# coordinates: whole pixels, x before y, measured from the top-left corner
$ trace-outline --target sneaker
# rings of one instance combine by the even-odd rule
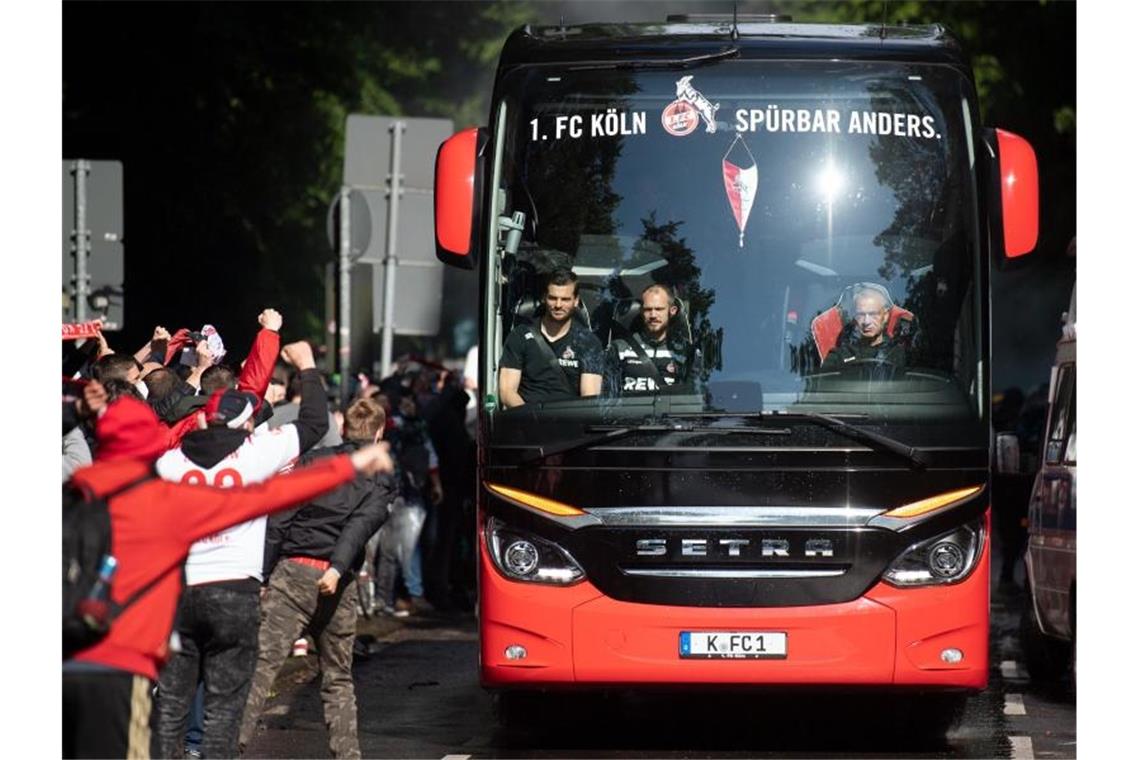
[[[199,759],[203,757],[201,750],[198,748],[194,748],[186,747],[184,750],[184,758],[190,758]]]
[[[294,642],[292,650],[292,657],[303,657],[308,655],[308,641],[304,638],[300,638]]]
[[[410,614],[409,610],[405,609],[399,609],[387,604],[380,604],[378,607],[379,612],[387,616],[395,618],[407,618]]]

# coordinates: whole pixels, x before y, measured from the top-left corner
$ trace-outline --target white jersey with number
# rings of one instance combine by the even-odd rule
[[[295,425],[289,423],[279,428],[254,433],[240,446],[211,468],[205,469],[194,463],[180,449],[172,449],[158,459],[156,465],[158,475],[165,480],[195,485],[209,485],[219,487],[237,487],[265,481],[281,470],[290,468],[300,452],[299,435]],[[261,581],[266,527],[266,517],[259,517],[202,539],[192,545],[185,566],[187,586],[226,580],[236,580],[251,577]]]

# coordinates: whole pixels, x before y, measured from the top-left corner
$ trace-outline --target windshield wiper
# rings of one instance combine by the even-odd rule
[[[740,53],[739,47],[731,46],[717,51],[693,55],[685,58],[659,58],[647,59],[643,58],[572,65],[567,68],[573,71],[600,69],[620,69],[629,68],[638,69],[662,67],[680,67],[684,68],[702,65],[721,60],[738,57]]]
[[[547,446],[541,445],[537,446],[537,454],[521,459],[519,464],[529,464],[543,460],[551,456],[616,440],[638,432],[672,432],[679,429],[683,430],[687,426],[681,425],[631,425],[614,427],[602,426],[590,426],[585,429],[587,433],[596,433],[603,431],[598,435],[592,435],[587,437],[562,441]]]
[[[835,416],[821,413],[801,411],[795,412],[787,412],[779,411],[764,416],[780,419],[791,418],[808,420],[865,443],[874,444],[909,461],[914,469],[924,469],[930,464],[930,457],[926,452],[885,435],[853,425]]]
[[[924,469],[930,464],[930,457],[926,452],[879,433],[862,428],[845,421],[841,417],[863,420],[867,419],[867,414],[827,414],[803,411],[733,412],[708,410],[710,411],[678,413],[666,415],[666,419],[690,419],[735,417],[764,419],[769,421],[787,419],[805,419],[844,435],[865,443],[874,444],[883,449],[907,459],[915,469]]]
[[[585,427],[586,432],[597,434],[581,438],[560,442],[547,446],[537,446],[537,453],[520,460],[520,464],[534,463],[555,455],[614,441],[636,433],[698,433],[731,434],[750,433],[768,435],[790,435],[791,431],[785,428],[734,427],[730,428],[674,423],[669,424],[644,424],[623,426],[593,425]]]

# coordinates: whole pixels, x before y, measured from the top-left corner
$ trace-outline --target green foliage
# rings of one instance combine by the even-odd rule
[[[1054,127],[1057,133],[1063,135],[1074,135],[1076,128],[1076,109],[1068,105],[1054,110]]]
[[[137,183],[166,187],[157,167],[184,178],[161,196],[146,196],[147,209],[132,202],[131,213],[167,230],[194,231],[161,239],[169,254],[184,260],[223,259],[228,251],[245,264],[251,286],[223,279],[216,286],[216,299],[232,309],[256,313],[264,300],[288,313],[291,326],[308,325],[315,340],[322,334],[324,263],[332,257],[324,228],[328,206],[342,182],[346,117],[351,113],[447,117],[460,126],[485,122],[498,52],[510,30],[534,16],[529,4],[498,2],[368,3],[235,3],[71,6],[65,26],[79,39],[99,39],[122,56],[84,56],[83,68],[74,59],[65,74],[65,127],[87,128],[104,108],[114,112],[124,136],[122,155]],[[164,143],[146,139],[146,123],[174,123],[194,136]],[[164,273],[140,257],[141,281],[159,281]],[[185,311],[191,296],[178,291],[169,302],[170,310]],[[184,32],[170,37],[137,31],[164,28],[175,23]],[[156,205],[166,207],[167,225],[157,221]],[[147,92],[148,102],[131,99],[131,92]],[[137,224],[132,239],[146,241]],[[128,88],[108,87],[114,81],[128,82]]]
[[[242,320],[270,302],[288,313],[291,325],[307,325],[313,338],[321,338],[324,264],[332,258],[325,232],[326,212],[342,178],[345,120],[349,113],[447,117],[459,128],[487,122],[495,65],[504,39],[515,27],[538,19],[536,2],[281,3],[69,3],[64,5],[64,152],[121,158],[128,168],[131,249],[128,282],[132,289],[166,281],[170,260],[205,270],[217,262],[243,261],[242,276],[213,278],[213,300]],[[1075,3],[927,2],[908,0],[885,5],[887,23],[940,23],[955,32],[972,60],[984,119],[1029,137],[1043,163],[1042,177],[1068,181],[1075,158]],[[801,20],[879,24],[885,4],[874,1],[804,3],[778,0],[740,3],[740,12],[780,12]],[[164,288],[164,305],[174,315],[186,314],[200,299],[194,287]],[[1054,205],[1046,219],[1070,235],[1076,222]],[[1063,169],[1049,171],[1054,159]]]
[[[1042,226],[1039,251],[1062,251],[1075,230],[1076,34],[1076,3],[1065,0],[1040,0],[1036,2],[987,2],[971,0],[929,2],[865,0],[803,3],[790,0],[740,3],[740,13],[778,13],[791,16],[796,21],[869,24],[938,24],[949,30],[960,42],[971,63],[983,123],[1016,132],[1029,140],[1036,150],[1041,176]]]
[[[273,219],[242,209],[256,235],[256,251],[263,260],[279,259],[282,248],[289,248],[289,260],[308,265],[296,268],[294,277],[306,280],[295,305],[320,332],[322,261],[329,256],[324,223],[326,208],[340,185],[343,167],[345,121],[349,113],[451,117],[458,127],[485,122],[494,66],[507,33],[534,15],[527,4],[497,2],[489,3],[397,3],[336,5],[337,13],[326,13],[320,6],[288,5],[281,10],[293,18],[297,36],[284,37],[273,32],[274,44],[294,47],[301,56],[286,52],[277,57],[275,78],[297,83],[299,91],[311,87],[309,96],[287,117],[293,125],[281,129],[306,135],[306,143],[297,143],[290,160],[298,167],[283,182],[278,204],[270,212]],[[265,268],[272,279],[282,280],[283,274],[274,266]],[[246,82],[256,88],[260,79]]]
[[[1028,93],[1026,86],[1030,80],[1038,80],[1042,66],[1066,66],[1075,73],[1073,58],[1058,60],[1057,49],[1075,50],[1075,3],[1042,1],[1038,3],[960,1],[942,2],[859,0],[855,2],[802,3],[791,0],[778,0],[770,4],[741,3],[741,12],[759,12],[763,9],[791,16],[795,21],[901,25],[938,24],[950,30],[961,42],[966,53],[971,57],[983,118],[988,121],[995,115],[1004,116],[1017,110]],[[1060,97],[1070,99],[1063,106],[1075,110],[1075,87],[1058,87],[1050,97],[1047,87],[1034,88],[1046,101]],[[1068,36],[1069,46],[1054,44]],[[1051,114],[1055,106],[1048,106],[1041,113]],[[1038,87],[1047,83],[1034,81]]]
[[[495,2],[481,6],[480,20],[488,30],[510,30],[529,23],[537,23],[538,13],[529,3],[517,2]],[[483,65],[493,65],[497,62],[505,36],[493,32],[488,36],[477,38],[466,38],[458,40],[460,49],[470,60]]]

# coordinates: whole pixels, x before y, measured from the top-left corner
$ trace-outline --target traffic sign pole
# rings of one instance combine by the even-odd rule
[[[349,314],[358,321],[353,327],[353,370],[365,365],[387,378],[394,368],[395,336],[436,335],[439,329],[443,265],[435,258],[433,212],[434,161],[439,145],[454,132],[451,120],[411,117],[395,117],[352,114],[347,117],[343,185],[350,190],[353,203],[351,218],[353,294],[356,303]]]
[[[351,251],[352,238],[351,231],[351,189],[347,186],[342,186],[340,194],[339,225],[339,246],[340,312],[338,322],[339,341],[338,346],[338,364],[340,375],[340,391],[342,406],[347,407],[349,396],[349,379],[351,371],[351,281],[350,277],[352,264]]]
[[[382,377],[391,375],[393,346],[397,258],[397,231],[399,215],[399,203],[402,192],[401,160],[402,144],[402,135],[407,126],[403,121],[396,121],[389,127],[392,134],[391,153],[391,166],[388,178],[388,204],[389,208],[385,263],[385,289],[381,357]]]
[[[122,162],[64,158],[61,163],[62,237],[61,291],[66,297],[63,304],[63,322],[84,322],[103,319],[103,331],[121,330],[124,324],[123,171]]]
[[[90,170],[90,163],[82,158],[73,163],[73,172],[75,179],[75,227],[73,231],[75,263],[74,291],[75,320],[79,322],[87,322],[88,286],[87,262],[89,251],[89,232],[87,224],[87,177]]]

